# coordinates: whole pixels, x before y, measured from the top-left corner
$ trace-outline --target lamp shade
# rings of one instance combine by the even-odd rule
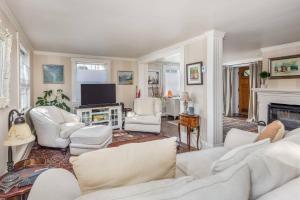
[[[26,144],[31,142],[35,140],[35,137],[31,132],[30,128],[27,123],[23,123],[19,124],[13,124],[8,133],[8,135],[4,142],[4,146],[16,146]]]

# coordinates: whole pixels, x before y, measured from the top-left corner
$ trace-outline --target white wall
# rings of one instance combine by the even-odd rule
[[[8,130],[7,120],[8,116],[8,112],[12,109],[18,109],[19,102],[18,101],[19,92],[18,89],[18,52],[19,50],[17,38],[17,32],[19,32],[19,39],[22,44],[27,50],[31,55],[32,48],[30,43],[28,39],[20,27],[16,22],[10,11],[7,8],[5,1],[1,0],[0,3],[0,18],[4,27],[8,28],[9,32],[13,35],[12,40],[11,62],[11,66],[10,73],[11,71],[10,82],[10,103],[9,107],[4,109],[0,109],[0,167],[0,175],[6,170],[7,154],[7,148],[2,145],[3,141],[7,134]],[[14,151],[14,159],[16,160],[20,159],[22,153],[23,148],[22,147]]]
[[[34,60],[33,69],[34,77],[33,100],[35,104],[36,98],[41,95],[44,90],[54,89],[55,90],[60,88],[64,90],[67,95],[71,98],[72,94],[72,64],[71,59],[77,55],[69,54],[62,54],[56,53],[38,52],[34,54]],[[117,59],[110,58],[111,66],[111,78],[112,82],[117,84],[116,87],[116,95],[117,102],[124,102],[125,107],[133,107],[133,101],[135,97],[138,73],[137,72],[137,63],[135,60]],[[44,64],[60,64],[64,65],[64,76],[65,80],[64,84],[43,84],[43,76],[42,65]],[[118,79],[117,75],[118,71],[134,71],[134,85],[118,85]],[[88,59],[88,57],[85,58]]]

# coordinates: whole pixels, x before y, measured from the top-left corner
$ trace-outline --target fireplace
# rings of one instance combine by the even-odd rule
[[[300,105],[292,105],[284,104],[272,103],[268,105],[268,123],[271,123],[272,121],[279,120],[285,125],[285,129],[288,130],[292,130],[300,127]]]

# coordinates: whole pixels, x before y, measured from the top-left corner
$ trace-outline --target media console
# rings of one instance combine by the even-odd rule
[[[81,106],[77,108],[76,109],[76,114],[80,117],[82,122],[86,124],[87,126],[92,125],[108,125],[112,127],[114,129],[121,129],[122,127],[122,108],[121,104],[117,103],[115,104],[106,104],[87,106]]]

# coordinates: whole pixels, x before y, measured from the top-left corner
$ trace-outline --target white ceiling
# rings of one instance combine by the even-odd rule
[[[245,52],[253,52],[262,47],[297,41],[300,41],[300,0],[5,0],[28,36],[34,47],[38,50],[107,56],[130,57],[138,57],[159,49],[201,34],[209,29],[217,29],[226,32],[225,45],[225,55],[232,55]]]

